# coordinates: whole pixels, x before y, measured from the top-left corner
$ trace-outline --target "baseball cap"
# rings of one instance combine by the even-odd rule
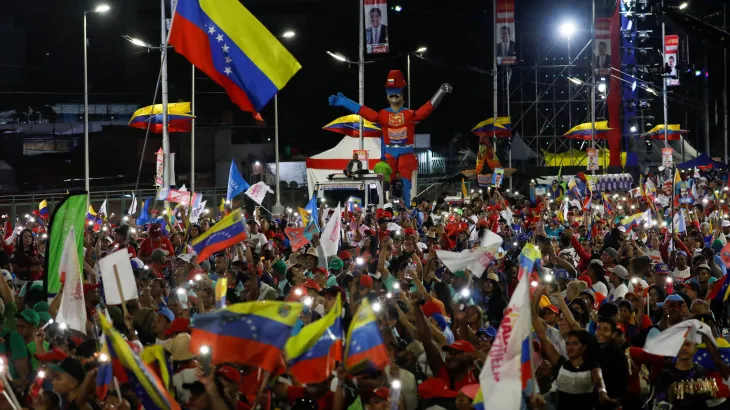
[[[626,279],[628,277],[628,273],[626,269],[622,266],[621,265],[617,265],[616,267],[606,269],[617,276],[622,279]]]
[[[463,394],[469,398],[469,399],[474,400],[477,394],[480,387],[479,383],[475,383],[473,384],[465,385],[460,389],[459,393]]]
[[[670,274],[671,272],[668,265],[664,263],[659,263],[654,266],[654,273],[661,274]]]
[[[580,275],[577,279],[579,280],[587,283],[588,287],[592,287],[593,285],[592,279],[587,275]]]
[[[473,346],[470,342],[463,340],[459,340],[449,345],[443,346],[442,349],[444,351],[454,353],[454,352],[465,353],[474,352],[475,350]]]
[[[722,225],[722,227],[730,227],[730,220],[723,220]]]
[[[173,313],[170,309],[166,308],[163,307],[158,310],[158,315],[161,315],[165,317],[171,324],[175,319],[175,317]]]
[[[84,283],[83,286],[83,293],[85,294],[87,293],[91,290],[97,289],[101,286],[100,284],[96,284]]]
[[[239,371],[234,367],[230,365],[223,365],[216,370],[216,374],[219,374],[225,377],[235,384],[240,384],[241,380],[241,375]]]
[[[434,377],[435,378],[430,378],[422,382],[418,387],[418,396],[424,399],[443,398],[455,398],[458,394],[458,392],[451,390],[443,379]]]
[[[385,387],[377,387],[373,392],[374,395],[384,400],[389,400],[390,393],[390,389]]]
[[[553,313],[558,314],[559,310],[556,306],[551,304],[552,305],[543,306],[542,308],[551,310]]]
[[[686,289],[690,289],[697,293],[701,293],[701,289],[699,283],[694,281],[687,281],[682,283],[682,287]]]
[[[363,274],[361,275],[360,276],[360,287],[367,288],[372,288],[373,286],[373,280],[370,276]]]
[[[175,318],[171,323],[169,327],[165,331],[165,335],[169,336],[180,333],[188,333],[191,331],[190,326],[190,319],[186,318]]]
[[[706,264],[702,263],[704,264],[700,264],[696,266],[695,265],[695,270],[696,274],[699,272],[696,272],[700,269],[704,269],[711,273],[712,272],[710,267]]]
[[[620,232],[625,233],[626,233],[626,228],[624,226],[620,226],[617,228]]]
[[[329,265],[329,269],[332,270],[338,270],[342,269],[344,265],[342,260],[338,257],[335,256],[330,260]]]
[[[85,379],[86,374],[83,367],[82,363],[77,359],[69,357],[63,359],[59,364],[55,365],[50,365],[49,368],[58,373],[65,373],[69,375],[80,383]]]
[[[412,341],[406,348],[406,350],[411,352],[415,357],[420,357],[425,351],[425,349],[420,341]]]
[[[554,277],[558,279],[565,280],[571,280],[573,279],[571,275],[569,274],[567,270],[563,269],[554,269],[553,272]]]
[[[285,262],[281,260],[277,260],[272,266],[275,272],[283,276],[286,272],[287,267]]]
[[[34,311],[29,309],[26,309],[21,312],[15,314],[16,318],[22,319],[27,322],[35,326],[39,326],[40,320],[38,313]]]
[[[342,251],[338,253],[338,257],[342,260],[348,259],[352,259],[352,256],[350,252],[345,250]]]
[[[665,303],[670,302],[678,302],[685,303],[684,299],[679,295],[677,294],[673,294],[668,296],[667,296],[665,300],[662,302],[658,302],[657,305],[659,307],[663,307]]]
[[[616,259],[618,255],[618,254],[617,250],[611,247],[608,247],[603,250],[603,253],[609,256],[614,259]]]
[[[57,348],[54,348],[49,352],[42,354],[35,353],[34,356],[41,362],[60,362],[69,356],[66,353]]]
[[[312,279],[307,279],[304,284],[304,287],[316,290],[317,292],[321,291],[321,287]]]
[[[495,338],[497,334],[497,329],[491,326],[490,326],[486,328],[481,328],[477,330],[476,335],[478,337],[482,335],[482,334],[486,335],[491,338]]]

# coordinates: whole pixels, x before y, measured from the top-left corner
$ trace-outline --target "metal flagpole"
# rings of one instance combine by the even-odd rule
[[[595,63],[596,57],[595,53],[596,45],[596,39],[595,24],[596,14],[595,0],[592,0],[592,31],[593,51],[591,61],[591,67],[592,77],[591,84],[592,88],[591,93],[591,120],[592,124],[591,135],[591,148],[595,150],[596,116],[596,70]],[[591,174],[595,177],[595,170],[591,170]]]
[[[511,69],[508,65],[505,68],[505,86],[506,94],[505,92],[506,102],[506,111],[507,117],[511,117],[510,102],[510,90],[509,86],[511,79]],[[510,148],[508,152],[508,167],[512,169],[512,148],[513,136],[510,135]],[[512,182],[512,178],[510,175],[509,182],[509,189],[511,190],[513,189]]]
[[[170,163],[170,152],[168,106],[168,82],[167,59],[167,39],[166,16],[165,0],[160,0],[161,8],[161,27],[162,63],[161,84],[163,131],[162,135],[163,161],[163,188],[170,188],[170,183],[171,172]]]
[[[273,212],[280,214],[284,211],[283,207],[280,201],[280,171],[279,148],[279,131],[278,108],[278,92],[274,97],[274,128],[275,136],[274,134],[275,156],[275,181],[276,185],[275,192],[276,202],[273,208]]]
[[[664,127],[664,147],[667,148],[669,147],[668,140],[668,107],[667,84],[667,79],[666,75],[663,75],[663,105]],[[666,32],[665,24],[666,23],[662,22],[662,54],[662,58],[666,60],[666,40],[665,42]],[[662,0],[662,8],[664,7],[664,3]],[[674,195],[674,192],[671,194]]]
[[[408,82],[407,86],[408,108],[412,107],[411,106],[411,55],[410,51],[407,55],[407,82]]]
[[[493,125],[492,123],[493,129],[496,125],[496,121],[498,116],[498,79],[497,50],[498,46],[497,23],[496,25],[497,17],[497,9],[496,0],[493,0],[493,10],[494,22],[493,39],[492,43],[494,44],[493,59]],[[495,133],[494,131],[492,136],[493,142],[493,148],[496,153],[496,140]],[[481,170],[477,170],[478,173]]]
[[[724,62],[723,66],[724,68],[723,72],[724,72],[723,100],[724,118],[724,162],[727,163],[728,161],[728,120],[727,85],[727,78],[728,74],[727,63],[727,47],[724,50]],[[727,6],[726,3],[723,7],[723,28],[727,31]]]
[[[364,106],[364,83],[365,79],[364,74],[364,54],[365,50],[364,25],[364,0],[359,0],[359,43],[358,66],[358,72],[359,78],[358,82],[359,100],[359,105]],[[363,129],[364,125],[362,116],[360,117],[359,132],[359,149],[364,151],[364,142]],[[366,183],[364,191],[364,205],[367,209],[369,194],[369,184]],[[368,168],[368,161],[365,161],[364,168],[366,171]],[[381,153],[382,156],[385,153]]]
[[[88,88],[88,72],[87,39],[87,14],[85,11],[83,18],[84,55],[84,147],[85,169],[85,189],[87,193],[86,208],[88,210],[90,203],[90,168],[89,164],[90,160],[89,153],[89,117]]]
[[[195,116],[195,81],[196,69],[194,65],[192,67],[192,85],[191,108],[191,113],[193,116],[191,123],[191,172],[190,176],[191,192],[195,192]]]

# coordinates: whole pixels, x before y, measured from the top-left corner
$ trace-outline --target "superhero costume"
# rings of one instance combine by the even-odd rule
[[[432,98],[417,110],[408,109],[403,107],[402,92],[407,84],[400,70],[391,70],[388,76],[386,84],[386,91],[391,107],[383,109],[378,112],[349,99],[341,93],[329,97],[329,105],[334,106],[341,106],[353,113],[357,114],[367,120],[378,124],[382,129],[381,154],[392,169],[391,180],[395,179],[396,172],[400,172],[402,177],[411,180],[413,172],[417,171],[418,165],[415,155],[414,138],[416,123],[426,119],[438,105],[445,95],[452,91],[452,87],[446,83],[442,84]]]

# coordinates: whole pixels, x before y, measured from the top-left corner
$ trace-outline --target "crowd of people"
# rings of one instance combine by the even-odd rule
[[[141,227],[131,218],[112,218],[84,232],[83,293],[86,312],[85,333],[55,321],[64,292],[48,300],[43,287],[47,233],[32,221],[22,230],[6,224],[0,257],[3,278],[0,282],[2,408],[47,409],[107,408],[136,409],[143,407],[142,391],[129,380],[118,380],[109,390],[97,395],[99,366],[107,359],[100,344],[100,316],[108,317],[114,328],[164,382],[179,407],[188,409],[276,408],[307,409],[497,409],[475,399],[484,392],[479,377],[503,323],[505,309],[523,274],[530,275],[533,387],[523,393],[523,409],[730,409],[729,368],[730,344],[723,338],[727,324],[725,277],[730,256],[722,254],[730,231],[726,183],[712,173],[693,180],[692,201],[674,205],[675,194],[652,176],[628,192],[591,193],[591,182],[584,177],[576,189],[553,185],[548,194],[517,196],[489,188],[450,204],[445,193],[434,201],[422,198],[387,205],[384,209],[348,207],[338,216],[332,208],[320,207],[316,218],[322,228],[330,218],[342,218],[342,239],[335,255],[326,255],[317,233],[295,252],[285,229],[302,225],[300,214],[270,215],[258,207],[246,217],[247,238],[201,261],[191,245],[227,212],[192,223],[168,213]],[[216,363],[212,366],[190,347],[196,316],[216,311],[216,284],[226,278],[226,305],[260,301],[284,301],[306,305],[292,330],[292,336],[326,316],[341,300],[343,328],[347,331],[364,299],[375,313],[388,358],[387,365],[352,375],[340,364],[318,383],[302,384],[285,369],[272,377],[249,363]],[[96,265],[104,256],[125,248],[130,256],[139,297],[117,306],[105,304]],[[712,332],[684,339],[674,356],[656,355],[643,347],[667,329],[692,319],[705,324]],[[436,251],[478,252],[488,231],[499,236],[502,242],[481,270],[451,270]],[[540,249],[542,260],[535,272],[520,272],[520,252],[528,243]],[[229,349],[247,349],[245,342]]]

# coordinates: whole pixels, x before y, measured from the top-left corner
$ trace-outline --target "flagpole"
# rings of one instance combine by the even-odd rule
[[[190,175],[191,193],[195,193],[195,80],[196,70],[195,65],[192,65],[192,75],[191,86],[192,90],[191,101],[191,112],[192,116],[191,123],[191,171]],[[192,205],[188,208],[192,209]],[[278,157],[277,160],[278,163]]]
[[[359,0],[359,43],[358,66],[358,77],[359,105],[364,107],[364,84],[365,80],[364,71],[364,54],[365,50],[364,27],[364,0]],[[364,129],[364,119],[360,115],[359,128],[359,149],[364,151]],[[369,202],[369,183],[365,183],[364,196],[364,202],[366,210]],[[365,162],[365,170],[369,169],[369,157]],[[382,157],[386,153],[381,153]]]
[[[274,97],[274,138],[275,160],[275,184],[276,182],[275,193],[276,201],[274,206],[272,210],[278,214],[283,213],[284,209],[280,201],[280,170],[279,147],[279,130],[278,107],[278,92]]]
[[[170,152],[168,106],[169,95],[168,92],[168,78],[167,55],[167,37],[165,0],[160,0],[161,10],[161,40],[162,60],[161,83],[163,131],[162,136],[163,160],[163,182],[164,188],[170,188],[170,183],[171,172],[170,163]],[[167,207],[167,201],[165,201],[165,207]]]

